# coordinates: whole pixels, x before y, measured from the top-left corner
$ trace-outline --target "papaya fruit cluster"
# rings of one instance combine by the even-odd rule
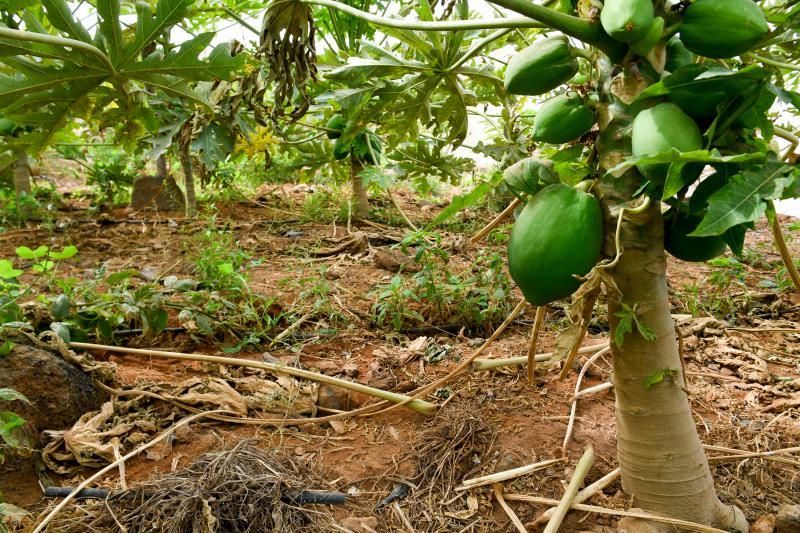
[[[366,130],[357,135],[351,142],[346,142],[342,136],[342,134],[347,125],[347,121],[344,116],[338,114],[332,116],[326,123],[327,134],[328,138],[336,141],[333,148],[334,159],[341,160],[345,158],[349,155],[355,158],[361,163],[369,165],[375,165],[382,154],[383,150],[380,139],[375,133],[370,130]]]
[[[549,162],[531,157],[509,167],[504,174],[506,186],[525,203],[512,229],[508,250],[510,274],[531,304],[542,305],[572,294],[579,286],[578,278],[587,274],[599,260],[604,235],[600,205],[595,196],[561,183]],[[654,76],[665,78],[674,72],[696,68],[694,54],[712,58],[731,58],[753,49],[768,36],[770,30],[760,6],[751,0],[692,0],[677,10],[651,0],[605,0],[600,13],[600,25],[611,38],[626,44],[631,53],[626,57],[646,56],[659,45],[664,49],[664,64]],[[596,121],[587,77],[579,73],[579,58],[585,55],[561,35],[538,40],[515,55],[506,68],[504,83],[509,94],[541,96],[572,82],[573,88],[544,100],[534,118],[531,138],[547,144],[574,143],[592,129]],[[721,90],[718,84],[711,83],[701,91],[695,83],[682,90],[676,83],[655,105],[635,106],[631,135],[633,157],[642,158],[676,150],[683,153],[707,149],[701,130],[707,128],[735,95],[736,87]],[[707,187],[702,182],[690,201],[673,200],[664,216],[665,249],[676,258],[688,261],[706,261],[725,253],[728,241],[721,236],[691,237],[706,212]],[[671,165],[660,161],[636,166],[648,183],[663,188]],[[680,178],[688,185],[698,179],[703,165],[689,163],[682,168]],[[719,181],[712,175],[706,183]],[[733,126],[742,126],[738,118]]]
[[[740,55],[752,49],[769,34],[769,28],[765,15],[757,3],[750,0],[693,0],[685,9],[679,23],[679,40],[686,50],[709,58],[728,58]],[[605,0],[600,16],[602,27],[609,36],[630,46],[633,51],[641,55],[646,55],[662,38],[665,25],[665,17],[671,17],[670,12],[657,17],[652,0]]]

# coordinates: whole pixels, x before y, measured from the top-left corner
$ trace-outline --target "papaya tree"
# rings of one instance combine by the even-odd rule
[[[419,154],[416,162],[439,175],[461,177],[447,172],[463,167],[463,162],[447,153],[461,146],[466,136],[470,109],[478,105],[501,104],[502,80],[477,53],[482,50],[500,46],[513,29],[509,27],[485,34],[469,17],[468,5],[464,2],[452,2],[450,20],[435,22],[433,10],[427,1],[400,8],[437,27],[458,30],[439,33],[420,31],[401,20],[394,20],[376,36],[350,20],[360,18],[364,12],[352,6],[358,4],[386,11],[386,2],[353,1],[345,3],[320,3],[320,26],[331,30],[335,56],[329,52],[317,58],[311,6],[300,2],[270,2],[265,14],[262,35],[261,54],[268,66],[275,85],[275,112],[283,116],[285,107],[293,120],[307,112],[313,102],[332,105],[334,111],[329,119],[340,121],[334,155],[343,158],[350,152],[344,148],[351,145],[369,146],[363,140],[372,135],[369,130],[376,124],[388,162],[407,166],[411,164],[410,154]],[[364,216],[368,207],[363,168],[364,159],[350,157],[349,161],[355,211]],[[518,18],[514,22],[522,28],[541,27],[539,22]],[[332,18],[328,10],[336,8],[343,12]],[[397,150],[399,161],[391,156]]]
[[[229,44],[222,44],[209,49],[214,32],[201,33],[174,47],[157,51],[156,42],[169,36],[169,30],[185,18],[194,0],[159,0],[153,9],[149,3],[136,3],[135,21],[129,25],[123,24],[124,10],[120,0],[99,0],[95,3],[97,22],[94,32],[74,17],[72,10],[65,0],[42,0],[19,13],[20,29],[0,26],[0,115],[27,129],[21,134],[4,138],[0,153],[36,155],[51,144],[56,133],[78,117],[98,126],[113,128],[115,140],[127,147],[135,148],[137,141],[147,133],[157,131],[158,124],[147,100],[155,94],[161,93],[207,109],[213,108],[208,96],[197,83],[228,78],[245,63],[244,55],[231,55]]]
[[[797,12],[794,0],[757,3],[750,0],[608,0],[601,2],[556,2],[551,8],[526,0],[489,0],[521,16],[482,20],[447,20],[386,18],[331,0],[280,1],[300,9],[312,4],[337,8],[375,24],[438,36],[454,31],[540,26],[531,45],[515,53],[505,70],[504,87],[509,93],[543,98],[531,131],[540,155],[549,153],[552,145],[575,147],[570,165],[580,165],[586,178],[575,184],[563,178],[563,161],[527,161],[514,181],[525,204],[513,228],[509,246],[509,270],[526,298],[538,307],[572,295],[571,326],[562,334],[563,376],[568,372],[601,291],[606,291],[616,400],[617,448],[623,488],[636,506],[660,515],[737,531],[749,530],[741,510],[719,499],[692,415],[667,293],[667,253],[686,261],[703,261],[727,250],[741,254],[745,235],[765,214],[779,231],[773,201],[798,195],[798,172],[794,165],[797,136],[770,111],[776,101],[789,106],[800,106],[800,94],[792,90],[794,46]],[[580,62],[589,62],[590,78],[574,83]],[[772,141],[777,134],[794,144],[783,154]]]

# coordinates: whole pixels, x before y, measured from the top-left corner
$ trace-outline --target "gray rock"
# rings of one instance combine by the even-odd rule
[[[775,533],[800,533],[800,505],[795,504],[793,505],[786,505],[782,506],[776,516],[775,523]]]
[[[161,178],[157,176],[141,176],[134,182],[131,199],[131,208],[139,210],[149,208],[151,208],[162,211],[169,210],[181,210],[185,208],[185,202],[183,193],[173,178],[170,175],[165,178]]]

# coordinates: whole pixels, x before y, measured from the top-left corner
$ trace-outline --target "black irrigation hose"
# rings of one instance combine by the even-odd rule
[[[317,491],[309,490],[307,491],[302,491],[294,495],[287,495],[282,498],[285,502],[300,505],[314,504],[341,505],[346,503],[347,495],[339,492]],[[85,499],[89,498],[94,499],[106,499],[112,494],[111,490],[99,488],[84,488],[77,493],[75,498]],[[51,498],[62,498],[66,497],[72,493],[74,489],[69,487],[45,487],[43,496]],[[117,497],[133,497],[135,493],[131,492],[121,492],[113,495]]]

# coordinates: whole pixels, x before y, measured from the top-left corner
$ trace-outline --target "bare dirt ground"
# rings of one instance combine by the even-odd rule
[[[329,423],[281,427],[202,420],[192,424],[167,446],[127,461],[124,483],[131,487],[187,466],[204,453],[230,449],[246,438],[268,454],[279,454],[290,477],[293,465],[309,470],[316,485],[306,488],[341,491],[349,496],[345,506],[317,506],[304,525],[286,526],[285,530],[426,531],[515,531],[489,486],[467,491],[453,491],[462,480],[561,456],[577,371],[560,382],[554,369],[538,371],[535,384],[528,385],[523,370],[513,367],[502,370],[466,373],[426,398],[443,406],[433,418],[402,409]],[[334,308],[344,317],[335,336],[313,334],[330,326],[324,319],[311,319],[296,330],[302,334],[291,343],[246,350],[232,357],[263,360],[263,354],[301,367],[404,393],[445,375],[480,345],[490,331],[442,331],[432,327],[422,335],[401,334],[375,327],[370,320],[371,289],[394,275],[375,264],[376,254],[404,236],[405,227],[355,223],[350,228],[322,219],[303,223],[293,211],[309,192],[296,189],[263,195],[259,203],[219,204],[216,225],[229,233],[243,250],[261,262],[247,271],[252,291],[270,296],[284,311],[296,306],[303,287],[290,281],[317,275],[324,266]],[[748,235],[747,249],[753,251],[739,272],[718,278],[722,269],[670,260],[670,281],[674,314],[695,314],[681,326],[691,400],[701,438],[706,445],[757,452],[796,446],[800,439],[800,296],[764,285],[763,279],[774,279],[780,262],[766,224]],[[0,234],[1,257],[10,256],[16,246],[47,244],[55,248],[75,243],[80,255],[59,269],[59,276],[82,278],[104,263],[107,273],[150,267],[161,275],[192,276],[193,237],[207,227],[208,221],[188,222],[178,215],[118,210],[93,218],[83,211],[60,211],[49,229],[31,226]],[[737,458],[738,451],[708,449],[721,498],[740,506],[752,522],[788,503],[800,503],[799,456]],[[574,431],[566,447],[567,461],[504,483],[504,492],[559,499],[585,446],[593,444],[597,457],[585,482],[593,482],[615,468],[614,394],[609,390],[579,400]],[[94,350],[95,359],[116,364],[115,389],[136,389],[148,383],[180,383],[191,377],[226,376],[220,368],[202,363],[161,360]],[[33,512],[22,528],[27,529],[54,503],[43,499],[33,472],[5,479],[1,488],[7,500]],[[70,504],[52,530],[74,530],[119,531],[118,524],[92,520],[106,511],[95,499]],[[530,307],[482,354],[486,359],[526,355],[533,311]],[[118,340],[124,345],[225,355],[218,344],[199,344],[183,333],[165,333],[152,340],[133,337]],[[571,512],[561,531],[610,531],[617,519],[594,514]],[[369,247],[321,257],[310,256],[307,251],[336,247],[351,231],[371,235]],[[177,421],[188,413],[164,401],[142,403],[146,420]],[[437,210],[401,192],[394,195],[414,222],[429,220]],[[627,504],[618,480],[589,502],[622,510]],[[530,532],[543,526],[534,522],[547,506],[514,502],[509,503]],[[412,346],[449,345],[444,360],[430,364],[418,353],[400,361]],[[549,351],[563,322],[563,313],[553,312],[547,321],[539,351]],[[584,388],[610,380],[610,360],[602,359],[584,380]],[[458,268],[468,268],[478,249],[474,246],[454,247],[451,260]],[[48,474],[55,485],[74,486],[94,470],[84,468],[65,475]],[[598,315],[584,344],[607,342],[607,321]],[[333,399],[348,409],[364,404],[366,397],[337,393]],[[383,506],[377,505],[400,484],[409,487],[409,494]],[[119,488],[119,470],[91,486]],[[478,228],[492,213],[469,213]],[[445,231],[445,239],[462,243],[466,234]],[[796,256],[800,254],[800,237],[789,242]],[[503,245],[480,245],[502,254]],[[728,321],[709,319],[712,309]],[[319,417],[337,412],[320,410]]]

